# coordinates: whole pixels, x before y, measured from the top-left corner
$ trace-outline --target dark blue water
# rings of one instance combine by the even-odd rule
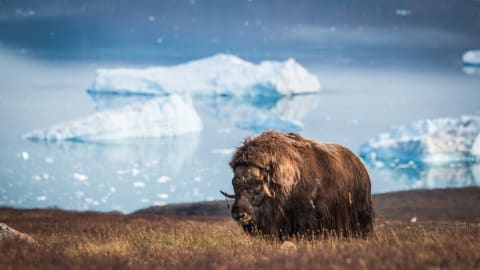
[[[108,2],[65,2],[49,6],[30,1],[0,3],[0,113],[2,128],[0,137],[0,204],[17,207],[47,207],[56,206],[69,209],[118,210],[126,212],[156,204],[221,199],[220,190],[231,191],[231,172],[228,164],[232,152],[244,139],[270,127],[299,132],[305,137],[342,144],[357,152],[362,143],[393,126],[427,118],[450,117],[480,113],[480,76],[466,74],[462,69],[461,56],[464,51],[480,44],[479,4],[474,1],[464,3],[411,1],[399,6],[372,0],[361,6],[353,1],[305,1],[293,7],[287,3],[272,6],[264,2],[234,2],[230,5],[207,1],[164,2],[160,4],[144,1],[130,13],[123,2],[111,8]],[[245,100],[225,97],[195,98],[194,104],[203,122],[203,132],[168,138],[102,143],[63,142],[59,143],[32,142],[21,138],[25,132],[92,114],[106,104],[127,104],[139,97],[124,97],[117,101],[109,97],[92,98],[86,92],[93,82],[96,68],[115,67],[139,67],[174,64],[214,54],[231,52],[253,62],[269,59],[284,60],[291,56],[319,77],[323,87],[319,94],[279,98]],[[480,164],[433,167],[369,169],[374,193],[422,188],[458,187],[480,185]],[[258,120],[277,118],[296,120],[285,123]],[[408,16],[398,10],[411,10]],[[232,15],[225,20],[224,13]]]

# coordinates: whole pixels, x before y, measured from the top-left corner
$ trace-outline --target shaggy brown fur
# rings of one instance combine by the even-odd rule
[[[237,149],[232,158],[230,165],[235,173],[233,181],[235,193],[235,202],[232,209],[232,215],[244,228],[247,233],[259,233],[282,238],[298,235],[316,235],[333,232],[338,235],[366,236],[373,228],[374,213],[372,208],[371,187],[369,176],[361,160],[347,148],[336,144],[322,143],[306,139],[297,134],[268,131],[254,138],[247,138],[242,146]],[[256,200],[255,205],[251,200]]]

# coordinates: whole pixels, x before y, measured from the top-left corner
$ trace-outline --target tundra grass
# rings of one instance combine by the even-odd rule
[[[247,236],[229,217],[162,217],[154,215],[129,215],[87,212],[83,213],[57,210],[20,210],[0,207],[0,221],[16,229],[32,236],[37,242],[29,243],[21,240],[7,239],[0,241],[0,269],[480,269],[480,223],[476,221],[428,220],[418,221],[385,219],[377,220],[375,232],[367,239],[340,239],[333,237],[326,239],[291,239],[296,247],[286,248],[278,241]]]

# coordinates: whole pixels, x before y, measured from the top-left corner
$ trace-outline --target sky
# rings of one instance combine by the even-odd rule
[[[377,48],[384,51],[387,56],[401,52],[455,54],[480,46],[480,0],[457,1],[445,0],[418,0],[396,1],[369,0],[365,1],[342,0],[298,1],[263,1],[249,0],[235,1],[177,0],[155,1],[151,0],[131,1],[75,1],[71,0],[23,1],[0,0],[0,48],[28,51],[39,57],[56,58],[110,58],[143,59],[159,55],[181,58],[194,58],[220,52],[229,52],[242,55],[247,58],[282,58],[288,54],[301,59],[303,50],[310,58],[312,51],[335,53],[342,51],[362,53]]]

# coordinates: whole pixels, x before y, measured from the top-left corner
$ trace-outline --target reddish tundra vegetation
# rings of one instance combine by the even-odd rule
[[[0,221],[32,237],[34,242],[20,237],[0,237],[0,269],[129,269],[249,269],[253,268],[278,269],[320,269],[480,269],[480,188],[464,188],[428,191],[414,191],[375,195],[373,199],[376,215],[375,230],[367,239],[343,237],[292,238],[287,244],[277,239],[250,236],[232,219],[224,201],[206,203],[175,205],[145,209],[129,215],[114,213],[76,212],[50,209],[36,210],[0,208]]]

